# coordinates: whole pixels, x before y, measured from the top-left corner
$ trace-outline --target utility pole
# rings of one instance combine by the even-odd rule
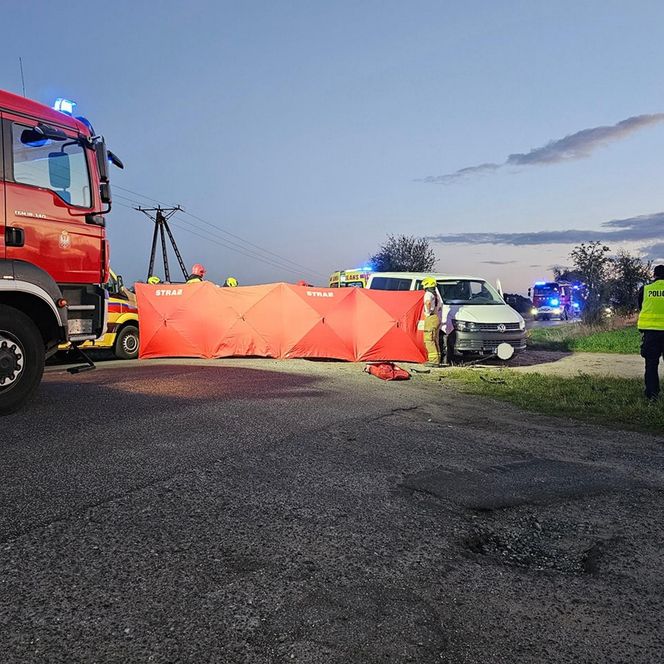
[[[154,274],[154,268],[157,246],[157,238],[160,237],[164,270],[165,282],[171,282],[166,241],[166,234],[169,239],[182,271],[185,282],[189,276],[185,265],[169,226],[168,221],[174,214],[182,209],[179,205],[171,208],[163,208],[159,206],[155,208],[144,208],[140,206],[134,209],[143,213],[154,222],[154,228],[147,279]]]

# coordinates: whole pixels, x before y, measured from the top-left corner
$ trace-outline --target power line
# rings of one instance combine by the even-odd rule
[[[206,236],[196,232],[189,227],[173,222],[174,226],[197,237],[225,248],[233,250],[249,258],[254,259],[281,270],[289,272],[296,275],[301,276],[302,271],[280,265],[264,257],[248,253],[243,250],[231,248],[225,243],[212,235]],[[206,233],[208,232],[201,229],[196,229]]]
[[[175,220],[170,223],[175,227],[202,239],[215,244],[229,250],[234,251],[244,256],[271,266],[283,271],[289,272],[296,275],[301,276],[302,271],[280,264],[266,256],[262,256],[246,248],[241,247],[239,248],[229,245],[227,240],[223,240],[209,231],[198,227],[194,226],[195,231],[189,226],[177,224]],[[116,201],[116,204],[129,210],[136,210],[136,208],[126,204]],[[202,235],[196,231],[208,234]]]
[[[325,278],[325,275],[310,268],[262,247],[245,239],[240,236],[229,231],[198,216],[183,209],[182,213],[212,228],[249,246],[280,261],[291,265],[310,274]],[[161,201],[127,188],[116,185],[113,188],[118,189],[161,205],[166,205]],[[241,246],[236,243],[232,243],[237,246]],[[124,197],[127,200],[131,200]]]

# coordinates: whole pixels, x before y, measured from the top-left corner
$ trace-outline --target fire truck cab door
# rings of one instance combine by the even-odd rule
[[[1,116],[5,151],[5,258],[26,261],[45,269],[57,283],[99,283],[101,275],[102,251],[102,228],[86,223],[86,213],[92,212],[94,201],[92,166],[92,152],[76,141],[76,135],[72,130],[61,127],[71,139],[63,141],[40,140],[32,131],[39,121],[6,113]]]
[[[5,240],[5,181],[4,143],[3,136],[3,129],[2,114],[0,114],[0,261],[6,258]]]

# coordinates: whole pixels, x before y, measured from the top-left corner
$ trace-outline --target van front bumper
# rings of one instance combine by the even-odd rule
[[[453,343],[455,353],[461,353],[478,354],[482,355],[487,354],[495,354],[497,347],[502,343],[510,344],[516,353],[526,349],[526,335],[525,331],[489,332],[484,331],[474,332],[464,332],[455,330],[453,333],[454,337]]]

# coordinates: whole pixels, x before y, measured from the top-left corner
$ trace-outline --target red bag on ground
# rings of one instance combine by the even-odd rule
[[[378,363],[366,364],[364,371],[381,379],[389,381],[396,380],[408,380],[410,376],[409,372],[401,368],[390,362],[382,362]]]

